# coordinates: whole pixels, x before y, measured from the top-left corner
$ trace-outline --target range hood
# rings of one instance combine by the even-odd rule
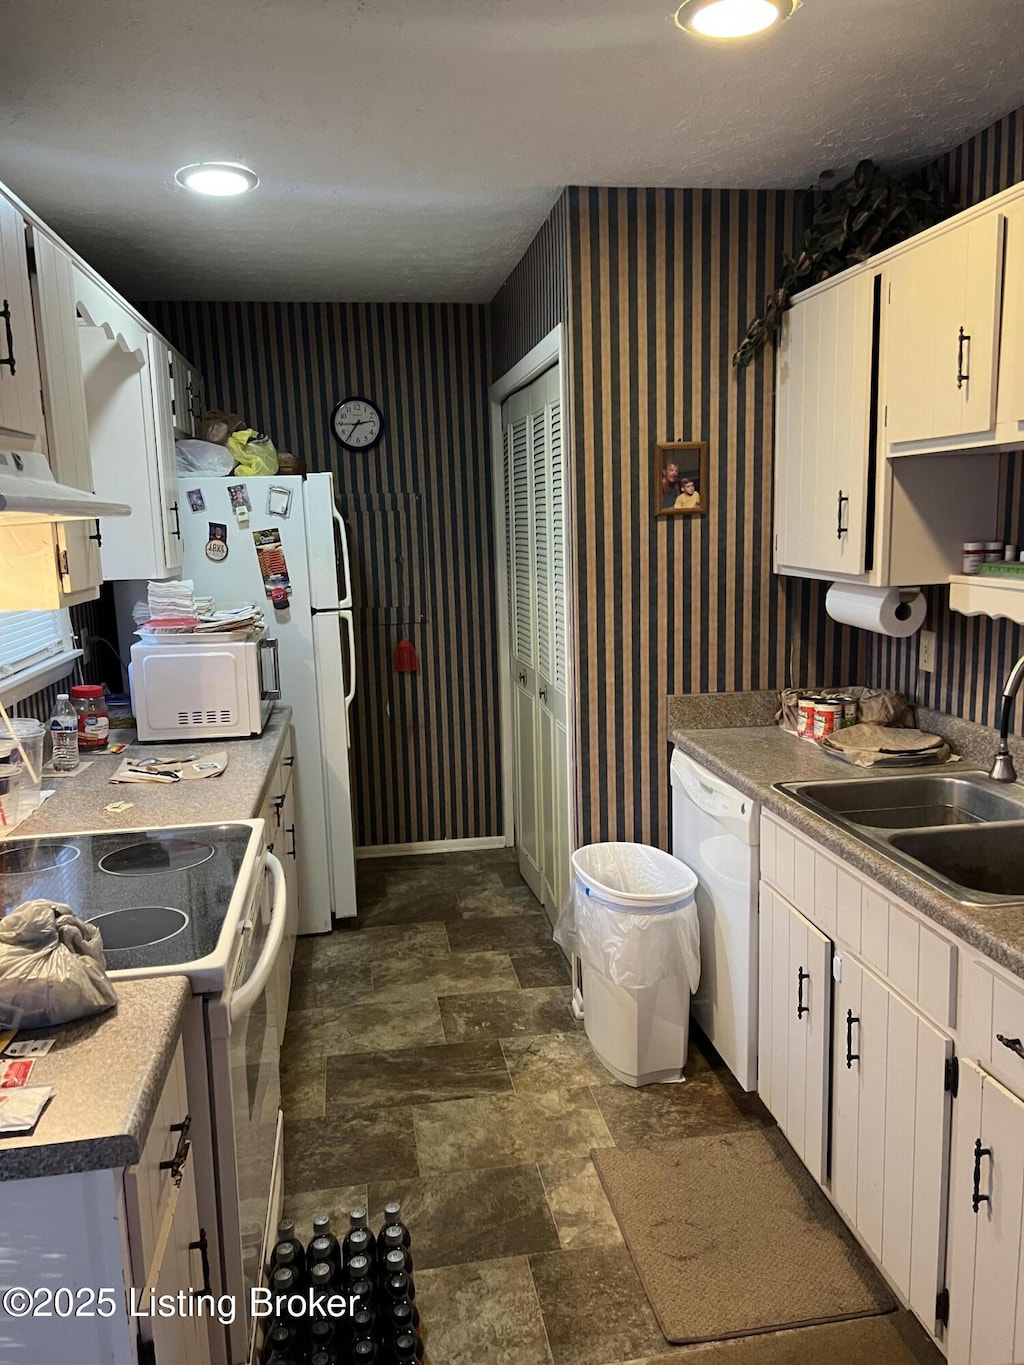
[[[16,451],[6,448],[0,450],[0,529],[6,526],[96,519],[102,517],[131,515],[132,508],[126,504],[105,502],[91,493],[55,481],[45,455],[37,452]]]

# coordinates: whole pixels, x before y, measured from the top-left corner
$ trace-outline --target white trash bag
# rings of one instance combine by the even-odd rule
[[[695,904],[696,876],[683,862],[660,850],[638,843],[602,843],[585,846],[572,855],[573,881],[555,927],[554,938],[567,954],[576,954],[591,968],[624,989],[642,989],[670,976],[686,980],[691,994],[696,992],[700,977],[699,927]]]
[[[175,442],[177,474],[185,476],[227,476],[233,472],[235,462],[232,454],[225,446],[199,439],[182,439]]]

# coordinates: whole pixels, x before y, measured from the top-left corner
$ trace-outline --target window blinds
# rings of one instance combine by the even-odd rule
[[[23,612],[0,612],[0,685],[8,682],[23,671],[37,666],[48,659],[65,653],[70,647],[64,612],[58,611],[27,611]]]

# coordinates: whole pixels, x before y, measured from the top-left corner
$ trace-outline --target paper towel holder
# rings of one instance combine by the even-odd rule
[[[909,620],[912,615],[912,604],[920,594],[921,590],[919,586],[899,588],[900,601],[895,610],[896,617],[901,621]]]

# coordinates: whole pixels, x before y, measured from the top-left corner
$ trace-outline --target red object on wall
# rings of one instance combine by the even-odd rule
[[[393,661],[396,672],[401,673],[415,673],[419,671],[419,660],[414,646],[407,640],[402,640],[397,645],[394,652]]]

